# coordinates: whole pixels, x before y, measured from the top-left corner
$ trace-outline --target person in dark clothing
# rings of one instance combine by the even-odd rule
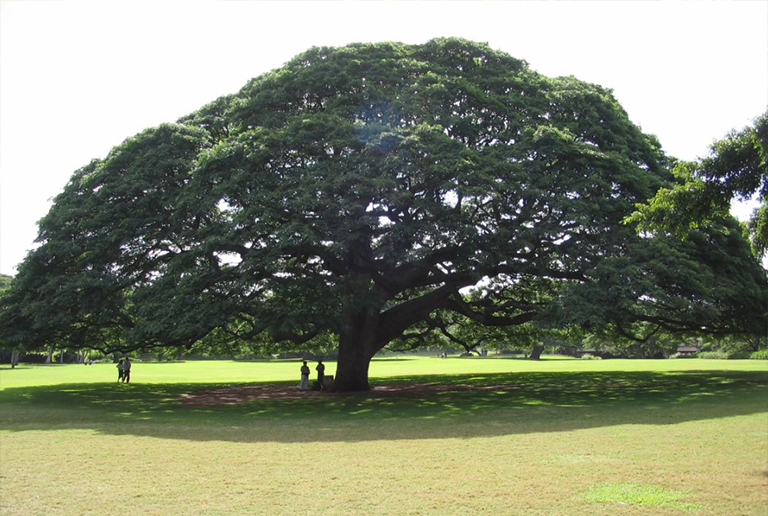
[[[130,359],[126,358],[124,363],[123,366],[124,371],[123,374],[123,381],[126,383],[130,383],[131,362]]]
[[[322,390],[323,386],[323,382],[325,366],[322,362],[322,360],[319,360],[316,369],[318,376],[318,382],[320,390]]]
[[[123,380],[124,376],[124,361],[121,357],[117,365],[118,373],[118,377],[117,381],[120,382]]]

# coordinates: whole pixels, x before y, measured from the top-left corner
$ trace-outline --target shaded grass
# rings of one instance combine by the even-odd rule
[[[362,393],[290,399],[257,399],[240,404],[198,408],[186,408],[181,401],[183,395],[203,388],[222,387],[226,384],[70,384],[53,389],[47,386],[4,389],[0,394],[3,410],[0,414],[0,428],[16,431],[74,427],[98,429],[140,422],[142,433],[163,435],[169,424],[199,425],[204,431],[200,439],[211,439],[217,427],[247,424],[255,420],[263,427],[281,428],[285,424],[310,421],[339,429],[331,435],[277,431],[273,439],[294,442],[298,440],[408,438],[452,437],[455,422],[480,424],[476,435],[496,435],[500,432],[519,432],[490,422],[544,422],[554,431],[624,424],[670,424],[708,418],[749,414],[765,409],[766,379],[764,374],[747,371],[709,371],[666,373],[638,372],[521,373],[397,377],[396,383],[446,384],[448,389],[416,396],[378,396]],[[375,425],[389,421],[396,423],[388,435],[354,432],[358,425]],[[413,434],[403,422],[419,422],[418,430]],[[189,432],[184,439],[194,438]]]

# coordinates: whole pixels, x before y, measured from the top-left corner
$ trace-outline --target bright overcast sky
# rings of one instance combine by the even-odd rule
[[[768,1],[482,1],[268,1],[76,0],[38,1],[0,0],[0,272],[11,275],[36,238],[36,222],[43,217],[74,171],[145,128],[175,120],[222,95],[238,91],[247,80],[279,66],[313,45],[338,46],[360,41],[400,41],[419,44],[435,37],[456,36],[483,42],[528,62],[531,68],[547,76],[571,75],[612,89],[632,121],[658,137],[668,154],[688,160],[705,155],[710,142],[747,125],[768,107]]]

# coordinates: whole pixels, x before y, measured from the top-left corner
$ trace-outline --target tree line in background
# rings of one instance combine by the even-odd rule
[[[715,144],[711,156],[691,164],[666,155],[657,139],[634,125],[608,89],[569,77],[547,78],[531,70],[525,62],[481,44],[458,39],[438,39],[419,45],[388,43],[315,48],[172,124],[147,129],[77,171],[40,224],[39,247],[28,254],[10,288],[0,297],[0,344],[10,349],[94,349],[106,355],[156,349],[201,350],[205,356],[265,355],[280,352],[337,354],[337,391],[367,390],[369,361],[381,351],[452,347],[459,350],[524,348],[534,358],[555,342],[574,342],[636,356],[665,355],[676,342],[740,343],[752,350],[765,347],[768,281],[758,258],[765,252],[766,116]],[[748,226],[726,213],[732,197],[757,196],[762,206]]]
[[[682,338],[678,335],[662,334],[645,342],[622,340],[614,335],[586,334],[577,331],[508,333],[498,332],[494,335],[488,335],[483,327],[476,327],[471,340],[463,342],[435,333],[418,348],[392,346],[380,351],[379,356],[406,356],[410,355],[478,357],[492,355],[512,355],[536,360],[543,354],[555,354],[576,357],[659,359],[673,358],[768,359],[768,339],[761,337],[746,338],[742,336]],[[50,348],[40,351],[26,351],[0,348],[0,363],[17,365],[21,363],[48,364],[84,364],[94,361],[116,362],[122,356],[148,361],[169,361],[206,360],[337,359],[338,343],[330,334],[322,345],[298,351],[288,351],[274,343],[252,343],[240,342],[235,345],[229,340],[217,342],[213,336],[199,341],[190,347],[156,347],[127,353],[107,353],[87,347],[68,349]]]
[[[434,332],[422,340],[418,347],[401,342],[392,344],[380,352],[381,356],[420,354],[431,356],[482,356],[487,354],[514,355],[537,360],[542,354],[556,354],[576,357],[591,356],[603,358],[671,358],[768,359],[768,338],[759,335],[697,336],[683,336],[663,332],[643,341],[622,338],[609,332],[589,333],[576,329],[549,331],[532,328],[491,328],[475,324],[457,324],[448,332]],[[161,346],[133,351],[124,356],[153,361],[173,361],[219,359],[245,360],[294,359],[336,359],[338,351],[338,339],[329,334],[313,340],[311,346],[286,349],[278,343],[266,341],[234,341],[228,338],[218,338],[215,332],[191,346],[165,347]],[[0,363],[16,365],[20,363],[53,364],[84,364],[92,360],[116,362],[124,353],[110,353],[87,346],[68,349],[49,347],[43,351],[0,348]],[[0,274],[0,293],[11,285],[13,277]]]

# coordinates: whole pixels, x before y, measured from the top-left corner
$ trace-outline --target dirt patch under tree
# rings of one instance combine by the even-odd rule
[[[227,405],[236,405],[258,400],[291,399],[298,399],[310,397],[345,396],[388,397],[423,397],[436,393],[444,392],[483,391],[509,391],[519,389],[520,385],[485,385],[481,386],[468,384],[397,383],[374,386],[370,391],[347,393],[341,393],[322,391],[301,391],[296,385],[288,384],[268,384],[244,385],[203,389],[183,395],[181,399],[183,405],[190,408],[200,408]]]

